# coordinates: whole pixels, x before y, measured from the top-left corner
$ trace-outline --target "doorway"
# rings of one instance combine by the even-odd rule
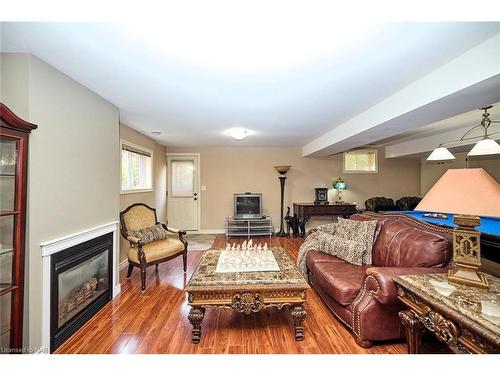
[[[167,191],[167,209],[168,225],[182,230],[193,231],[199,230],[200,226],[200,196],[199,192],[200,174],[200,154],[167,153],[167,168],[168,172]]]

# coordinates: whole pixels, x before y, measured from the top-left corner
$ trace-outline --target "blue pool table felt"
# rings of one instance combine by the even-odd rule
[[[449,217],[447,219],[443,219],[423,216],[424,213],[428,213],[430,212],[418,211],[393,211],[389,213],[397,213],[406,214],[416,218],[420,220],[441,225],[445,225],[451,227],[456,227],[456,224],[454,224],[453,219],[454,219],[453,214],[445,214]],[[491,235],[500,236],[500,217],[480,217],[480,225],[476,229],[483,233],[489,234]]]

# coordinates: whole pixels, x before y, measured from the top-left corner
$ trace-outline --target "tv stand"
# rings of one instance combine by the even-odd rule
[[[267,236],[271,237],[274,233],[274,228],[272,225],[272,221],[270,217],[265,217],[260,218],[248,219],[236,219],[232,217],[227,217],[226,219],[225,232],[226,238],[233,237],[241,237],[243,236],[248,238],[252,236]]]

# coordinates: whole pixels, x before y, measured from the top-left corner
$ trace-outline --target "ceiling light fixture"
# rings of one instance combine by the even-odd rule
[[[161,135],[162,132],[160,131],[152,131],[150,132],[154,135]]]
[[[481,138],[468,153],[467,156],[482,156],[487,155],[500,154],[500,145],[488,135],[488,130],[491,124],[496,123],[500,123],[500,121],[492,121],[489,117],[488,109],[492,108],[492,105],[485,107],[479,109],[484,111],[480,124],[475,126],[470,129],[462,136],[460,140],[447,142],[438,145],[426,159],[428,161],[443,161],[456,159],[455,157],[444,145],[448,144],[449,145],[460,143],[466,140]],[[478,128],[483,128],[483,135],[466,138],[469,133]],[[500,132],[496,132],[489,135],[495,135],[500,133]]]
[[[247,129],[241,128],[234,128],[227,130],[226,134],[230,136],[235,140],[240,141],[245,139],[246,138],[247,138],[250,133]]]

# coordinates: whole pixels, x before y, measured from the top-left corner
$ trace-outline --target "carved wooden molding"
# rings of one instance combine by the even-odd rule
[[[231,306],[233,310],[243,313],[248,314],[262,310],[265,306],[263,300],[262,295],[258,293],[240,293],[233,295]]]
[[[28,122],[20,118],[15,114],[4,104],[0,102],[0,118],[6,127],[16,130],[28,133],[37,128],[38,126],[34,124]]]
[[[405,327],[410,328],[418,327],[418,324],[422,324],[426,329],[434,333],[438,339],[457,349],[471,353],[500,353],[500,348],[491,343],[479,334],[472,331],[462,326],[460,322],[454,319],[451,319],[428,304],[423,301],[412,293],[401,287],[398,287],[398,297],[401,302],[407,306],[411,310],[399,313],[402,322]]]

